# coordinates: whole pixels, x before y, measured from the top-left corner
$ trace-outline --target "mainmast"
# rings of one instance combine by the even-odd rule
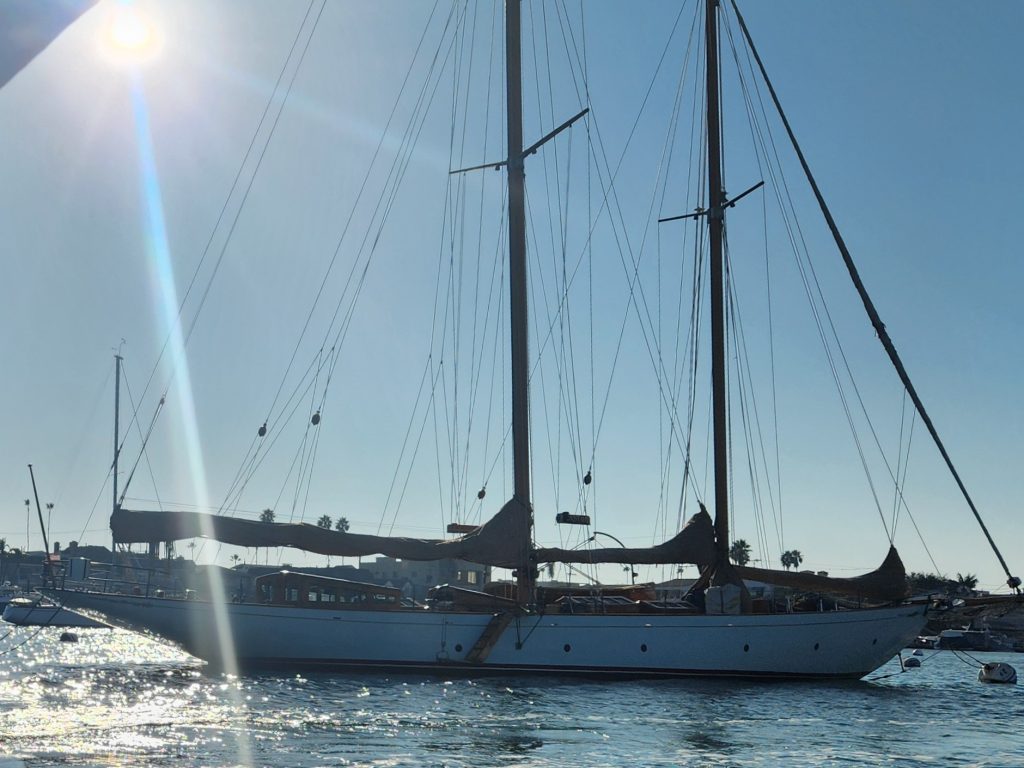
[[[520,0],[506,0],[507,170],[508,190],[512,411],[513,468],[514,474],[514,501],[521,511],[522,554],[517,572],[518,598],[521,604],[529,603],[534,580],[530,554],[532,542],[532,506],[530,496],[528,354],[527,281],[524,160],[523,151],[520,21]]]
[[[707,219],[709,230],[711,271],[711,315],[714,474],[715,478],[715,529],[719,563],[728,559],[729,543],[728,513],[729,505],[727,410],[725,307],[725,269],[723,249],[724,197],[722,178],[720,136],[719,71],[718,51],[717,14],[718,0],[706,0],[706,58],[707,128],[709,202]]]

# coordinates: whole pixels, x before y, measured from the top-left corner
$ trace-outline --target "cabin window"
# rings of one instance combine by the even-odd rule
[[[329,590],[324,590],[321,594],[320,598],[322,602],[329,602],[331,603],[336,602],[336,597],[333,591]]]
[[[285,590],[285,602],[293,602],[297,603],[299,599],[299,592],[297,588],[293,587],[286,587]]]
[[[478,572],[474,571],[470,571],[466,573],[466,580],[468,584],[475,585],[478,583]]]
[[[308,602],[318,602],[319,598],[319,595],[316,589],[308,590],[307,599]]]

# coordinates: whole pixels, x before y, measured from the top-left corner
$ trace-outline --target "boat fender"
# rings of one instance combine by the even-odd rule
[[[915,649],[913,652],[913,656],[922,656],[924,655],[923,650],[919,649]]]
[[[980,682],[988,683],[1017,684],[1017,672],[1013,666],[1004,662],[989,662],[984,664],[979,671],[978,678]]]
[[[911,656],[904,661],[904,668],[917,668],[921,667],[921,659],[914,656]]]
[[[78,641],[78,635],[72,632],[66,631],[62,632],[59,638],[61,642],[67,642],[74,643]]]

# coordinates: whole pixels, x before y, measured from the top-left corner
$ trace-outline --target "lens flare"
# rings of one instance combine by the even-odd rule
[[[148,109],[141,76],[134,71],[131,81],[131,94],[140,173],[140,185],[145,221],[147,253],[154,285],[155,302],[169,338],[169,348],[177,382],[176,391],[179,398],[184,448],[197,500],[205,507],[209,508],[209,495],[188,362],[178,309],[179,303],[176,288]],[[225,672],[233,682],[237,680],[238,668],[231,623],[225,600],[225,590],[220,573],[216,568],[209,568],[209,594],[214,610],[214,622],[218,637],[219,649]],[[237,748],[240,765],[252,766],[251,747],[245,732],[239,732]]]
[[[101,35],[101,44],[106,55],[114,60],[138,63],[151,59],[158,53],[160,46],[160,38],[154,21],[130,3],[120,3],[112,11]]]

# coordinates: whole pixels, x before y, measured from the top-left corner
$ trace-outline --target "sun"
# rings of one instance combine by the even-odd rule
[[[153,20],[132,4],[121,3],[111,13],[102,33],[103,47],[107,53],[118,59],[138,62],[150,59],[158,52],[160,42],[158,32]]]
[[[110,40],[115,46],[131,51],[138,51],[152,44],[154,33],[152,27],[142,15],[133,8],[123,7],[115,15],[109,29]]]

